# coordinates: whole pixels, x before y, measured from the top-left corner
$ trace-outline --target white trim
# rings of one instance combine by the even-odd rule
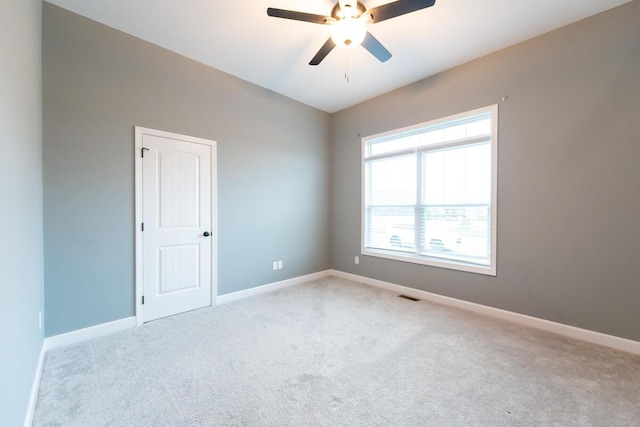
[[[369,141],[374,139],[378,139],[382,140],[390,137],[394,137],[401,134],[409,134],[414,131],[419,130],[424,128],[441,129],[444,123],[446,128],[451,123],[467,123],[489,111],[493,111],[492,108],[497,107],[497,104],[493,104],[488,106],[477,108],[476,109],[447,116],[407,126],[404,127],[362,137],[363,140]]]
[[[43,351],[47,351],[58,348],[83,342],[90,339],[133,328],[136,326],[136,316],[129,317],[109,322],[89,327],[57,335],[45,338],[43,347]]]
[[[135,222],[134,226],[135,232],[135,247],[134,251],[135,265],[135,309],[136,325],[140,327],[143,323],[141,294],[143,296],[143,260],[142,254],[143,248],[142,241],[143,237],[140,224],[143,224],[143,215],[142,208],[143,204],[142,193],[142,169],[142,156],[140,155],[142,148],[142,135],[145,128],[135,126],[135,133],[134,154],[135,172],[135,187],[134,191],[135,195],[134,200]]]
[[[216,301],[216,305],[227,303],[245,298],[270,292],[287,287],[327,277],[333,274],[333,269],[319,272],[293,278],[281,281],[263,285],[239,291],[217,296]]]
[[[383,281],[336,270],[331,269],[310,274],[218,296],[215,300],[217,305],[223,304],[249,297],[270,292],[287,287],[330,276],[334,276],[413,297],[489,316],[495,318],[516,323],[592,343],[640,355],[640,342],[542,319],[522,314],[420,290]],[[89,339],[132,328],[136,326],[136,316],[122,319],[50,337],[45,338],[39,362],[39,371],[46,351],[64,346],[79,343]]]
[[[550,332],[576,339],[640,355],[640,342],[576,327],[509,311],[453,298],[395,284],[335,270],[329,270],[329,274],[338,277],[413,297],[485,315],[499,319]]]
[[[46,353],[45,346],[43,341],[37,365],[32,384],[28,406],[24,421],[24,427],[30,427],[32,426],[39,389],[44,361]]]
[[[497,191],[498,129],[498,120],[499,108],[497,103],[488,106],[417,124],[361,138],[361,202],[360,253],[364,255],[410,263],[492,276],[497,276],[497,215],[498,195]],[[415,227],[415,233],[416,251],[408,252],[371,248],[366,247],[367,223],[367,199],[366,184],[371,180],[369,164],[377,160],[394,158],[410,154],[415,154],[417,163],[420,164],[420,154],[428,151],[474,144],[480,141],[486,141],[490,143],[491,151],[491,200],[490,204],[491,224],[489,266],[476,264],[465,258],[451,259],[444,257],[428,256],[421,254],[418,250],[418,227]],[[472,137],[426,145],[374,155],[367,155],[367,149],[372,141],[385,141],[409,135],[419,130],[444,128],[453,125],[472,121],[482,116],[491,117],[491,133],[478,137]],[[416,194],[421,194],[421,178],[419,172],[416,177]]]
[[[211,217],[211,229],[212,237],[211,260],[211,306],[215,306],[216,304],[218,280],[217,282],[218,274],[218,219],[217,205],[218,199],[217,174],[218,170],[217,157],[217,142],[213,141],[209,141],[214,143],[211,146]]]
[[[361,255],[399,261],[404,262],[429,266],[434,267],[480,274],[495,276],[495,269],[486,266],[476,265],[457,260],[452,258],[444,260],[408,254],[401,255],[401,252],[395,252],[391,250],[363,248],[361,252]]]
[[[144,321],[142,299],[144,293],[143,284],[143,233],[140,226],[143,222],[143,190],[142,171],[143,164],[141,155],[143,135],[150,135],[211,146],[211,228],[212,240],[211,266],[212,270],[211,285],[211,298],[210,305],[216,305],[217,283],[218,218],[217,209],[217,141],[137,126],[135,126],[135,139],[134,148],[135,170],[135,296],[135,313],[136,325],[141,326]]]

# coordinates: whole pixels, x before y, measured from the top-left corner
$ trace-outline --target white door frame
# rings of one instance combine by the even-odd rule
[[[217,293],[217,199],[217,181],[216,177],[217,169],[217,154],[215,141],[142,127],[135,125],[135,149],[134,153],[135,165],[135,308],[136,326],[143,325],[142,306],[142,298],[144,290],[143,283],[144,272],[143,267],[143,235],[142,228],[143,218],[142,177],[143,135],[150,135],[207,145],[211,146],[211,209],[212,239],[211,265],[212,269],[211,286],[211,305],[215,305]]]

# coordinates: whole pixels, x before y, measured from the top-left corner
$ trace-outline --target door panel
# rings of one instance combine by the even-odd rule
[[[190,153],[171,151],[158,151],[158,197],[159,207],[158,228],[163,229],[185,227],[198,227],[200,223],[199,217],[200,211],[198,206],[200,182],[199,169],[200,158]]]
[[[200,278],[198,274],[200,270],[199,261],[200,256],[199,245],[176,245],[172,246],[158,247],[158,287],[157,291],[158,295],[162,295],[173,292],[200,287]]]
[[[212,146],[183,140],[171,137],[143,134],[144,157],[142,161],[142,205],[144,228],[142,235],[144,305],[142,306],[143,320],[148,321],[212,304],[212,249],[213,245],[212,226]]]

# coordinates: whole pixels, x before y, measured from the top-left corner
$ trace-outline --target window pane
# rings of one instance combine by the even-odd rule
[[[409,252],[415,252],[415,229],[414,225],[415,217],[415,207],[377,207],[368,209],[366,221],[367,225],[366,241],[365,246],[369,248],[391,250]]]
[[[466,137],[475,137],[485,135],[491,135],[491,119],[487,118],[482,120],[477,121],[467,124],[467,130]]]
[[[407,156],[397,157],[372,161],[368,163],[369,175],[368,198],[367,205],[371,206],[382,205],[390,206],[407,205],[415,205],[416,201],[416,155]]]
[[[481,203],[486,204],[490,203],[491,189],[491,158],[490,145],[488,142],[479,144],[429,152],[423,154],[423,177],[422,204],[432,205]]]
[[[483,265],[489,265],[490,259],[490,231],[491,233],[489,206],[466,206],[466,207],[446,205],[437,207],[421,207],[421,216],[422,226],[420,236],[420,251],[422,255],[468,262]]]
[[[465,138],[466,136],[466,124],[462,124],[462,125],[453,126],[445,129],[445,140],[448,141],[456,140]]]
[[[389,140],[371,143],[369,149],[370,150],[369,155],[374,156],[379,154],[383,154],[388,152],[399,151],[404,149],[408,149],[417,147],[421,145],[421,140],[420,135],[410,135],[402,137],[396,138]]]
[[[435,144],[445,141],[445,129],[436,129],[422,134],[422,145],[424,146],[428,145]]]
[[[436,126],[420,128],[409,131],[377,140],[368,141],[366,148],[366,155],[367,157],[415,148],[423,147],[444,142],[452,141],[491,135],[491,119],[484,115],[468,120],[464,120]]]

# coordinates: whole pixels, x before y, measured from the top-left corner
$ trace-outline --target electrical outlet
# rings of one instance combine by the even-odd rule
[[[272,267],[274,271],[278,269],[278,263],[277,261],[273,261]]]
[[[359,264],[359,257],[357,256],[355,256],[354,261],[355,264]]]
[[[281,260],[279,261],[278,262],[278,269],[283,269],[283,261]]]

